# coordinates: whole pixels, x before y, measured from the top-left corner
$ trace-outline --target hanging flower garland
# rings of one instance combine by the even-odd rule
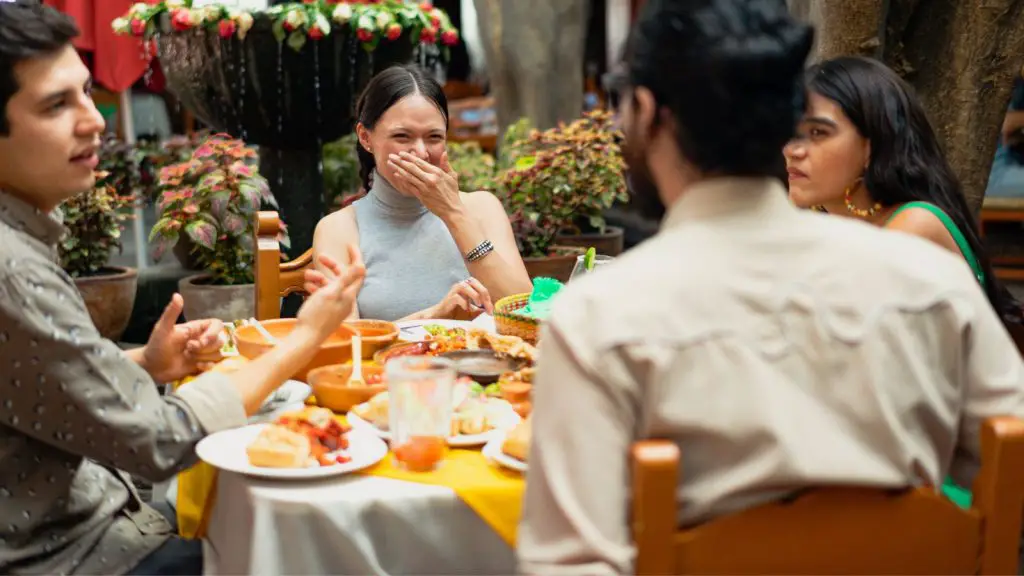
[[[334,28],[349,27],[367,51],[373,51],[380,42],[396,41],[408,32],[412,43],[441,44],[447,58],[447,48],[458,43],[459,35],[446,13],[427,1],[413,4],[395,0],[361,1],[307,0],[279,5],[256,12],[218,5],[210,5],[192,8],[192,0],[164,0],[154,3],[136,2],[125,16],[115,19],[112,24],[115,33],[149,39],[158,33],[158,21],[166,14],[169,18],[171,29],[178,33],[197,28],[216,30],[222,38],[236,37],[243,41],[253,26],[256,17],[264,14],[273,20],[273,33],[279,42],[286,42],[293,50],[300,51],[307,41],[318,41],[331,34]]]

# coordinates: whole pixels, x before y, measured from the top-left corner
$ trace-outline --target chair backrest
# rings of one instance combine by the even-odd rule
[[[304,293],[304,271],[313,265],[313,253],[312,248],[292,261],[282,263],[280,245],[277,238],[280,231],[280,218],[276,211],[262,211],[257,213],[256,240],[257,253],[254,266],[256,318],[261,321],[280,317],[281,298],[293,293]]]
[[[680,451],[674,443],[663,440],[640,441],[632,447],[633,477],[632,528],[637,551],[636,574],[1016,574],[1024,506],[1024,420],[1002,417],[988,420],[982,430],[982,466],[975,482],[972,508],[964,511],[931,489],[919,488],[892,491],[864,488],[831,487],[810,490],[790,499],[718,518],[693,528],[679,530],[676,498]]]

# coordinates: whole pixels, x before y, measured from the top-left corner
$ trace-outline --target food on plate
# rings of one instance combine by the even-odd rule
[[[399,446],[393,446],[393,452],[396,460],[408,470],[415,472],[427,472],[433,470],[444,457],[447,448],[445,439],[435,436],[412,436]]]
[[[526,463],[531,439],[531,418],[525,418],[509,431],[502,445],[502,453]]]
[[[379,361],[384,362],[388,359],[403,355],[424,355],[435,356],[462,350],[493,350],[498,356],[524,360],[532,364],[536,359],[536,347],[516,336],[500,335],[478,328],[450,328],[436,324],[428,324],[423,327],[428,333],[429,339],[421,342],[398,345],[384,353]]]
[[[512,406],[503,400],[478,392],[479,386],[467,379],[462,379],[455,384],[453,392],[453,408],[451,430],[452,436],[481,434],[497,428],[505,427],[514,419]],[[381,430],[389,430],[389,393],[385,391],[376,395],[368,401],[354,407],[352,411],[359,417]]]
[[[345,435],[350,429],[338,421],[330,410],[317,407],[307,407],[300,411],[283,414],[272,424],[264,428],[250,445],[245,448],[250,464],[257,467],[290,468],[324,466],[348,462],[351,458],[345,451],[348,447],[348,440]]]
[[[525,417],[529,414],[531,409],[532,383],[535,367],[525,367],[517,371],[503,374],[498,382],[501,397],[512,405],[514,409],[520,416]]]
[[[471,350],[482,349],[491,349],[500,356],[525,360],[531,364],[535,363],[537,354],[536,348],[519,337],[510,335],[500,335],[476,328],[471,328],[466,340],[466,347]]]

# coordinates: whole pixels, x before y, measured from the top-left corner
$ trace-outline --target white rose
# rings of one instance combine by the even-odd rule
[[[131,6],[129,13],[132,15],[136,15],[144,12],[148,10],[150,6],[143,2],[139,2]]]
[[[122,34],[127,33],[130,29],[130,21],[126,18],[121,17],[115,19],[112,23],[112,27],[115,33]]]
[[[285,22],[295,30],[305,24],[307,20],[305,12],[299,10],[295,10],[288,13],[285,18]]]
[[[358,22],[358,28],[372,31],[375,27],[375,20],[371,16],[363,14],[365,15],[361,16]]]
[[[334,10],[332,16],[333,20],[338,23],[343,24],[350,20],[353,15],[353,11],[351,5],[347,3],[340,3]]]
[[[165,5],[170,9],[180,8],[185,6],[185,0],[165,0]]]
[[[389,13],[385,12],[380,12],[376,18],[377,28],[384,30],[389,26],[393,19]]]

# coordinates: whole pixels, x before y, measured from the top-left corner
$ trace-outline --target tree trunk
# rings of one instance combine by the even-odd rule
[[[583,102],[583,60],[588,0],[475,0],[478,21],[487,61],[487,69],[493,94],[496,98],[498,124],[502,130],[523,116],[528,116],[539,129],[555,126],[559,121],[571,121],[581,114]]]
[[[1024,0],[788,0],[793,13],[815,24],[818,32],[814,59],[825,59],[842,55],[857,54],[879,58],[898,72],[914,86],[928,111],[930,119],[943,142],[949,160],[961,181],[969,203],[976,210],[980,208],[1014,78],[1020,71],[1024,53]]]

